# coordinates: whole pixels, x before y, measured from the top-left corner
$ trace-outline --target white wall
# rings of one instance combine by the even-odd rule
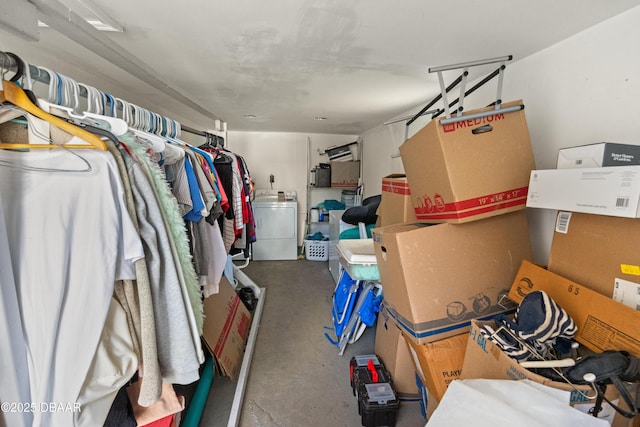
[[[640,56],[636,54],[640,41],[640,6],[608,20],[536,54],[507,65],[504,82],[503,101],[523,99],[537,169],[555,169],[558,148],[603,141],[640,144]],[[402,165],[389,159],[387,154],[397,149],[404,139],[404,124],[381,126],[363,134],[365,194],[372,195],[381,178],[389,173],[403,171]],[[552,237],[555,211],[528,209],[535,262],[546,264]],[[483,98],[490,102],[495,99],[495,82],[491,82],[473,96],[472,101]],[[381,153],[374,162],[368,153]],[[410,131],[414,132],[421,126],[413,124]]]
[[[295,191],[298,199],[298,238],[300,246],[304,237],[308,209],[307,204],[307,186],[311,167],[321,162],[328,162],[328,156],[319,154],[327,148],[355,141],[358,136],[348,135],[243,132],[228,131],[226,145],[230,150],[243,156],[249,168],[256,190],[271,189],[269,178],[270,173],[274,175],[273,190]],[[340,189],[322,193],[322,197],[334,192],[340,200]],[[316,204],[312,199],[311,206]]]

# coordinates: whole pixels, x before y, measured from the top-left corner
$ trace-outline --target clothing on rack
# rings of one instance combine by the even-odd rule
[[[29,382],[20,386],[12,386],[3,380],[1,385],[29,392],[23,402],[75,402],[88,372],[104,326],[116,280],[136,279],[133,261],[144,256],[142,244],[124,204],[123,191],[114,159],[106,152],[87,150],[77,153],[65,150],[49,151],[14,152],[2,150],[0,154],[0,192],[8,246],[3,250],[9,256],[3,260],[3,272],[10,264],[12,273],[1,288],[15,288],[16,299],[3,302],[19,307],[21,320],[0,329],[11,329],[19,325],[23,327],[21,339],[6,346],[4,352],[14,350],[28,356],[26,363],[16,358],[11,370],[19,373],[19,380]],[[73,412],[39,412],[21,414],[26,425],[73,425]],[[12,401],[20,395],[2,393],[1,401]]]
[[[8,341],[0,350],[0,365],[5,367],[0,385],[0,402],[67,402],[81,405],[81,410],[0,413],[0,425],[95,426],[110,422],[109,413],[124,387],[135,375],[139,378],[133,399],[143,408],[160,400],[163,384],[188,384],[197,380],[204,357],[201,341],[203,320],[202,298],[215,293],[226,263],[230,245],[254,229],[251,212],[251,180],[244,159],[224,150],[229,170],[221,174],[213,154],[176,139],[176,132],[162,138],[139,131],[114,135],[109,131],[114,120],[103,120],[97,115],[73,125],[65,109],[50,104],[51,115],[26,102],[36,98],[18,88],[5,84],[12,101],[0,91],[0,130],[11,126],[12,145],[7,145],[0,131],[0,148],[29,148],[23,152],[0,150],[0,327]],[[224,188],[222,175],[229,173],[230,187]],[[5,123],[22,116],[28,124]],[[65,143],[74,149],[51,148]],[[164,129],[180,129],[165,122]]]

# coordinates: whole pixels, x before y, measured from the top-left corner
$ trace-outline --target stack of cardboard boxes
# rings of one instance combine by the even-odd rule
[[[379,228],[373,230],[377,260],[384,296],[381,312],[388,332],[390,323],[400,330],[415,372],[429,393],[427,414],[434,410],[450,382],[458,378],[529,379],[571,392],[571,405],[586,410],[592,406],[590,387],[554,382],[525,370],[479,333],[479,326],[498,314],[509,313],[529,291],[544,290],[572,316],[578,325],[576,340],[589,351],[624,350],[640,357],[640,251],[636,247],[640,233],[640,158],[637,146],[602,144],[559,151],[558,168],[592,166],[586,169],[535,170],[525,118],[524,111],[443,126],[435,119],[400,147],[408,188],[401,193],[393,183],[404,178],[393,176],[384,179]],[[559,209],[547,269],[533,264],[525,207]],[[631,421],[611,411],[609,419],[614,427],[638,426],[638,417]],[[616,399],[616,388],[608,388],[607,397]],[[407,212],[406,205],[414,206],[415,219]],[[404,372],[403,382],[408,384],[409,373]]]
[[[384,296],[381,318],[387,319],[385,331],[376,331],[376,353],[379,336],[393,327],[401,332],[414,372],[403,372],[402,384],[415,384],[414,371],[426,387],[430,396],[427,413],[433,410],[444,393],[447,384],[459,376],[466,347],[469,326],[472,319],[487,319],[514,309],[514,305],[506,297],[516,272],[523,260],[530,260],[532,256],[525,206],[530,171],[535,168],[524,111],[494,115],[443,126],[439,120],[434,120],[399,147],[407,177],[394,175],[384,178],[382,199],[379,211],[380,227],[373,230],[377,260]]]
[[[640,192],[640,146],[606,143],[599,143],[562,149],[558,153],[557,169],[531,171],[527,207],[557,210],[547,269],[528,263],[522,264],[508,296],[518,303],[527,293],[537,290],[544,290],[571,315],[579,328],[574,339],[587,351],[622,350],[640,358],[640,256],[637,245],[640,229],[638,205]],[[613,426],[640,426],[640,418],[628,419],[608,408],[608,419]],[[571,405],[590,408],[593,402],[585,402],[584,395],[573,389]],[[473,366],[488,361],[483,357],[478,362],[465,361],[463,376],[473,375]],[[616,388],[608,387],[609,398],[628,410],[618,397]],[[632,394],[637,392],[637,384],[627,384]],[[554,384],[556,388],[567,388],[567,384]],[[477,345],[470,343],[467,351]]]

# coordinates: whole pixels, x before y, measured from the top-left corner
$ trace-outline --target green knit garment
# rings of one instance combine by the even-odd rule
[[[118,137],[135,155],[137,159],[143,162],[151,173],[152,183],[155,188],[158,201],[163,208],[166,223],[169,227],[169,232],[175,244],[178,255],[178,262],[182,270],[190,302],[195,318],[199,334],[202,335],[204,314],[199,281],[194,267],[185,223],[179,211],[178,203],[173,194],[162,169],[150,158],[146,147],[135,140],[133,135],[129,133]]]

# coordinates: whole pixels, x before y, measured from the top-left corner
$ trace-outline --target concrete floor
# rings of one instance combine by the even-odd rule
[[[335,286],[326,262],[299,261],[253,261],[243,270],[258,286],[267,288],[264,308],[239,423],[240,427],[292,427],[305,426],[356,427],[362,425],[358,412],[357,399],[353,396],[349,381],[349,362],[352,356],[373,353],[375,330],[369,327],[358,342],[347,346],[344,356],[338,356],[338,349],[324,338],[325,326],[332,325],[331,314],[332,296]],[[216,377],[200,423],[202,427],[226,426],[235,386],[228,378]],[[396,427],[416,427],[426,425],[418,403],[403,403],[398,411]]]

